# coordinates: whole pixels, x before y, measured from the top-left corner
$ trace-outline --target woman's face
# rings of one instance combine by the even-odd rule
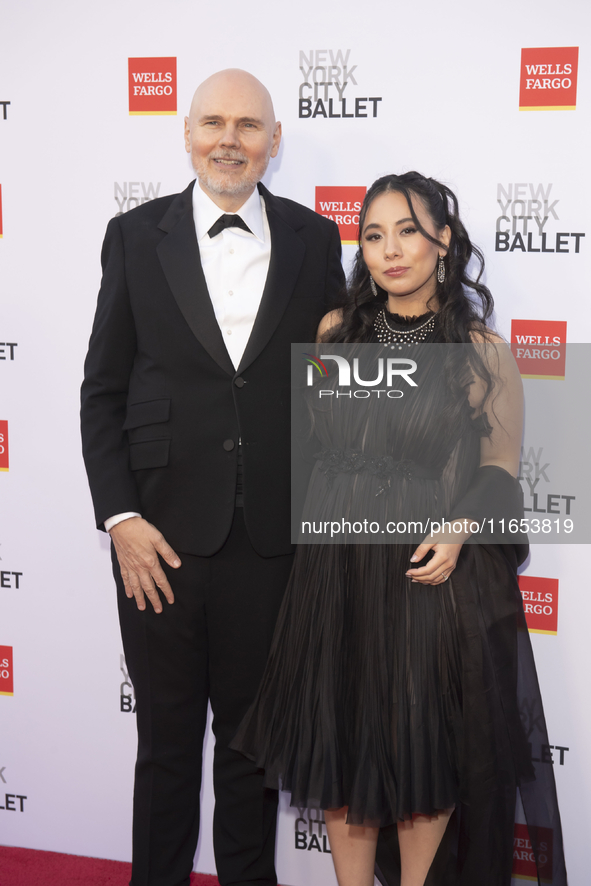
[[[366,215],[361,238],[361,247],[366,264],[375,282],[389,294],[390,309],[394,310],[398,307],[420,303],[423,307],[436,291],[436,271],[439,254],[445,255],[446,249],[438,246],[425,238],[417,228],[412,218],[405,195],[397,192],[386,192],[375,198],[370,205]],[[413,197],[413,207],[418,218],[426,231],[447,246],[450,238],[450,230],[447,226],[438,232],[421,199]]]

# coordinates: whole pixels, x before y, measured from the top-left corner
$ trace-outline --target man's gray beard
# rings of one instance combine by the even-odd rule
[[[249,175],[234,181],[225,181],[217,177],[215,179],[208,174],[196,171],[197,177],[207,190],[219,196],[228,195],[237,196],[252,192],[256,186],[260,178],[254,175]]]
[[[227,195],[238,196],[252,192],[267,170],[271,154],[271,149],[270,147],[262,170],[259,166],[259,172],[254,170],[239,179],[227,181],[222,177],[213,178],[209,173],[205,164],[205,169],[194,167],[197,177],[204,187],[210,192],[219,196]]]

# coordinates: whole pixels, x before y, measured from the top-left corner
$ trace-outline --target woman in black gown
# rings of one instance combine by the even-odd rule
[[[339,886],[372,886],[374,874],[387,886],[510,886],[516,821],[528,875],[561,886],[567,884],[552,767],[543,766],[531,751],[548,743],[534,664],[516,577],[528,548],[509,537],[479,535],[477,544],[468,532],[427,536],[421,543],[300,545],[279,618],[267,668],[257,697],[232,744],[265,769],[266,785],[291,791],[293,805],[323,808]],[[369,190],[360,213],[360,241],[347,304],[323,319],[318,332],[324,351],[342,343],[374,343],[373,355],[404,349],[404,357],[420,352],[421,408],[410,398],[382,405],[374,396],[353,412],[346,398],[333,398],[313,415],[320,448],[307,495],[307,518],[371,512],[381,519],[412,516],[477,521],[497,515],[519,514],[520,490],[517,482],[523,414],[521,381],[509,348],[487,327],[493,301],[484,284],[467,276],[472,256],[484,265],[459,218],[457,200],[448,188],[416,173],[380,178]]]

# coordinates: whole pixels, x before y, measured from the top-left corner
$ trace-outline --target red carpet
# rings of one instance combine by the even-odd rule
[[[131,875],[131,864],[122,862],[11,847],[0,846],[0,886],[127,886]],[[191,886],[219,886],[217,878],[209,875],[192,873]]]

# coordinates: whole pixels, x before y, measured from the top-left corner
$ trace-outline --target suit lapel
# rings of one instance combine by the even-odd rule
[[[290,210],[269,192],[263,185],[259,184],[259,190],[265,201],[271,236],[271,257],[266,282],[254,325],[237,372],[241,372],[259,356],[276,329],[291,297],[304,259],[306,248],[304,243],[295,231],[301,225]]]
[[[157,247],[158,256],[168,283],[179,308],[194,335],[216,363],[228,374],[234,375],[235,370],[224,343],[208,291],[201,264],[193,217],[192,195],[193,183],[174,199],[158,227],[167,233]]]

